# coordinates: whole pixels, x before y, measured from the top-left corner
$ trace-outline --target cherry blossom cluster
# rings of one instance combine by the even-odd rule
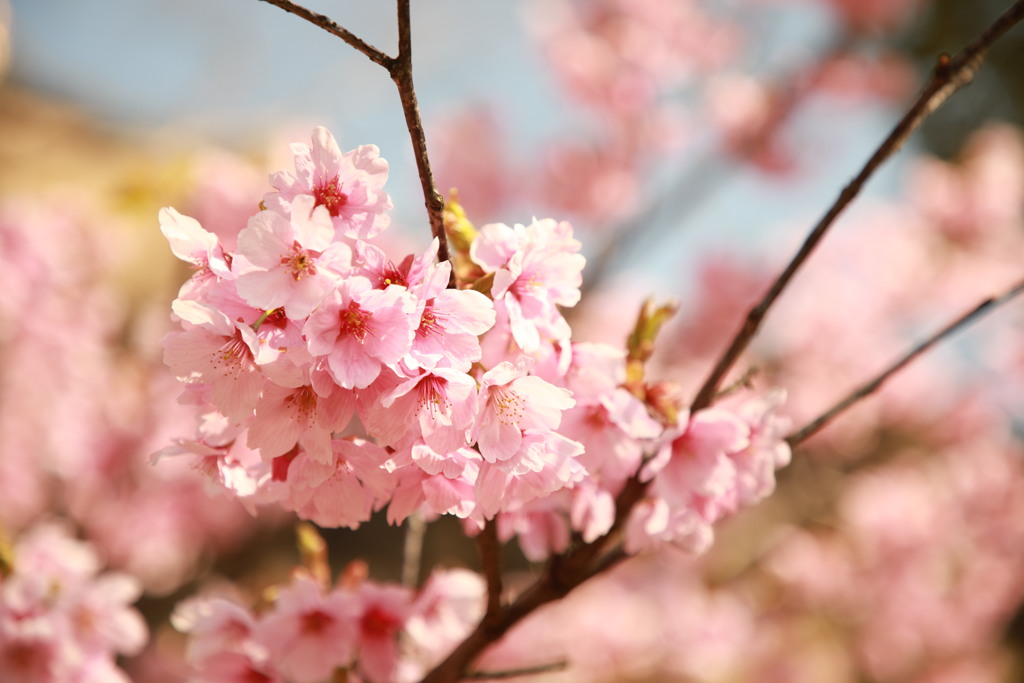
[[[272,604],[256,611],[234,598],[220,595],[198,596],[179,604],[172,617],[173,626],[190,636],[186,653],[197,683],[218,683],[251,681],[305,683],[331,680],[336,671],[345,671],[347,681],[407,681],[416,680],[469,632],[483,612],[484,590],[482,578],[466,570],[436,571],[416,594],[400,585],[376,583],[361,576],[366,568],[356,566],[356,571],[344,571],[335,587],[326,586],[303,570],[297,570],[289,585],[275,588]]]
[[[697,551],[708,545],[689,541],[693,533],[709,540],[709,526],[726,511],[754,501],[772,488],[774,468],[786,463],[772,406],[751,403],[688,416],[684,410],[671,416],[647,405],[642,391],[626,390],[626,350],[574,341],[563,310],[578,303],[584,259],[568,223],[543,218],[524,225],[488,224],[477,230],[462,216],[458,287],[450,287],[451,262],[434,263],[438,246],[393,262],[373,239],[389,224],[390,199],[383,189],[389,167],[372,145],[344,153],[323,127],[314,130],[311,144],[294,144],[295,170],[273,174],[261,210],[247,221],[232,252],[195,220],[167,208],[160,213],[161,226],[175,254],[195,268],[171,307],[182,328],[165,337],[165,361],[187,386],[182,400],[197,405],[201,415],[197,435],[157,454],[193,454],[199,468],[250,506],[273,501],[322,526],[357,526],[386,505],[390,522],[399,523],[411,514],[456,514],[473,530],[497,515],[503,539],[517,534],[531,558],[566,549],[572,530],[591,540],[609,531],[616,519],[615,497],[628,479],[640,473],[654,495],[629,529],[633,550],[670,540]],[[689,446],[718,438],[716,447]],[[701,461],[699,466],[675,465],[681,460]],[[733,431],[719,437],[723,420]]]
[[[148,641],[148,632],[141,615],[131,606],[142,592],[142,585],[131,576],[117,572],[100,573],[101,562],[91,544],[72,538],[66,529],[55,523],[40,523],[23,534],[0,565],[0,670],[5,680],[41,683],[59,683],[65,681],[108,681],[112,683],[128,683],[129,679],[116,663],[117,655],[136,655]]]

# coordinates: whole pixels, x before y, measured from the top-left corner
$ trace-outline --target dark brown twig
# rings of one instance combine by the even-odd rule
[[[862,385],[821,415],[787,437],[787,441],[792,447],[801,443],[825,427],[836,417],[861,400],[877,391],[890,377],[902,369],[934,345],[1024,292],[1024,280],[999,296],[987,298],[915,346],[899,359],[872,379]]]
[[[393,59],[385,53],[364,41],[326,16],[316,13],[289,0],[260,0],[280,8],[318,26],[331,34],[336,36],[365,55],[372,61],[384,67],[390,71]]]
[[[758,304],[750,310],[743,324],[698,391],[690,408],[694,412],[709,406],[713,401],[721,382],[754,337],[768,311],[836,219],[859,193],[868,180],[883,163],[899,149],[924,120],[956,92],[971,82],[983,62],[984,54],[991,45],[1024,17],[1024,0],[1019,0],[976,39],[951,58],[945,55],[940,58],[928,82],[918,98],[857,175],[842,191],[839,196],[813,229],[801,247]]]
[[[418,175],[420,179],[432,235],[439,240],[438,258],[441,262],[449,260],[449,249],[443,223],[444,200],[436,187],[429,161],[424,131],[420,115],[412,74],[410,0],[397,0],[398,45],[398,56],[392,57],[361,39],[326,16],[316,13],[289,0],[261,0],[300,17],[338,37],[365,55],[373,62],[385,68],[397,87],[407,127],[411,138]],[[449,287],[456,287],[453,268],[449,281]]]
[[[497,534],[497,522],[493,519],[489,519],[477,537],[477,543],[481,559],[482,572],[485,578],[487,589],[487,600],[484,621],[497,619],[502,607],[501,599],[503,591],[502,574],[500,554],[500,545]]]
[[[398,89],[406,122],[412,141],[415,158],[432,234],[439,242],[438,260],[449,261],[449,249],[443,222],[444,199],[436,187],[429,162],[425,136],[413,82],[412,65],[410,0],[397,0],[398,12],[399,54],[388,72]],[[449,287],[456,287],[454,267],[450,274]]]

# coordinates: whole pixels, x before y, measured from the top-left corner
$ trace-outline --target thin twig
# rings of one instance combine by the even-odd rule
[[[859,193],[868,180],[883,163],[899,149],[924,120],[956,92],[971,82],[982,63],[984,55],[991,44],[1024,18],[1024,0],[1018,0],[1012,7],[974,41],[952,58],[942,55],[928,82],[916,101],[857,175],[842,191],[836,200],[810,233],[802,246],[759,303],[750,310],[743,324],[699,390],[690,407],[695,412],[712,404],[720,383],[756,334],[765,315],[836,219]]]
[[[503,591],[503,586],[501,570],[500,545],[497,534],[497,525],[495,519],[486,520],[484,527],[477,537],[477,543],[481,559],[482,572],[485,578],[487,589],[487,601],[484,622],[492,621],[497,618],[501,610],[502,604],[501,599]]]
[[[1024,292],[1024,281],[1022,281],[999,296],[986,299],[945,326],[914,347],[902,357],[872,379],[862,385],[821,415],[787,437],[786,441],[792,446],[799,444],[825,427],[836,417],[861,400],[877,391],[888,379],[937,343],[961,329],[971,324],[993,310]]]
[[[444,199],[437,189],[429,162],[425,136],[413,81],[411,35],[410,0],[397,0],[398,17],[399,53],[389,72],[398,89],[407,126],[413,145],[415,158],[432,234],[439,242],[438,260],[443,261],[449,260],[449,249],[443,221]],[[455,287],[455,268],[452,268],[448,287]]]
[[[384,67],[390,71],[393,59],[382,51],[364,41],[329,18],[287,0],[261,0],[302,18],[338,37],[365,55],[372,61]]]

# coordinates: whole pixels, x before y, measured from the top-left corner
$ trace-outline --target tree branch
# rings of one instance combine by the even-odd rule
[[[750,310],[743,324],[702,385],[692,403],[691,410],[695,412],[709,406],[713,401],[721,382],[754,337],[768,311],[799,269],[805,262],[835,220],[856,197],[869,179],[881,165],[899,149],[924,120],[956,92],[971,82],[983,62],[984,54],[991,45],[1024,17],[1024,0],[1018,0],[1012,7],[976,39],[951,58],[946,55],[940,57],[929,81],[915,102],[853,180],[842,191],[837,199],[815,226],[801,247],[758,304]]]
[[[367,43],[351,32],[339,25],[329,18],[294,3],[289,0],[261,0],[302,18],[311,23],[338,37],[365,55],[372,61],[384,67],[390,71],[393,59],[382,51]]]
[[[426,522],[419,514],[415,513],[407,517],[403,548],[401,571],[401,585],[414,589],[419,584],[423,544],[426,531]]]
[[[500,555],[500,545],[497,534],[497,524],[494,518],[486,521],[484,527],[477,537],[477,543],[481,558],[482,572],[485,578],[487,589],[487,600],[484,623],[497,619],[502,607],[501,599],[503,590]]]
[[[449,249],[443,222],[444,199],[436,187],[429,162],[425,136],[413,82],[411,37],[410,0],[397,0],[399,44],[399,55],[388,70],[398,89],[407,127],[413,144],[414,154],[432,234],[439,242],[438,260],[443,261],[449,260]],[[449,281],[449,288],[455,287],[455,269],[452,268]]]
[[[967,311],[914,347],[902,357],[872,379],[862,385],[817,418],[787,437],[786,440],[792,447],[801,443],[828,425],[833,419],[864,398],[874,393],[891,377],[937,343],[961,329],[971,324],[993,310],[1024,292],[1024,280],[1000,295],[988,298]]]

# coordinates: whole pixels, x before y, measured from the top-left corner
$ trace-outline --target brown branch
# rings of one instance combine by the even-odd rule
[[[1012,7],[976,39],[951,58],[945,55],[940,57],[931,77],[918,98],[857,175],[842,191],[839,196],[813,229],[801,247],[758,304],[750,310],[743,324],[700,388],[691,406],[694,412],[709,406],[713,401],[721,382],[758,331],[762,321],[773,304],[837,218],[859,193],[868,180],[883,163],[899,149],[924,120],[956,92],[971,82],[983,62],[984,54],[991,45],[1024,17],[1024,0],[1018,0]]]
[[[502,604],[501,599],[503,591],[500,552],[500,545],[497,534],[497,524],[495,519],[486,520],[484,527],[477,537],[477,543],[481,559],[482,572],[485,578],[487,589],[487,601],[484,622],[496,619],[501,610]]]
[[[902,357],[872,379],[862,385],[821,415],[787,437],[786,441],[792,446],[799,444],[825,427],[836,417],[861,400],[877,391],[888,379],[937,343],[961,329],[971,324],[993,310],[1024,292],[1024,280],[1000,295],[988,298],[976,305],[911,349]]]
[[[449,261],[449,249],[443,222],[444,199],[437,190],[429,162],[425,136],[413,82],[411,37],[410,0],[397,0],[398,16],[399,51],[398,56],[388,70],[398,89],[407,127],[410,134],[414,150],[414,154],[432,234],[439,242],[438,260]],[[456,287],[454,267],[452,269],[449,281],[449,287]]]
[[[390,71],[393,59],[382,51],[367,43],[351,32],[339,25],[329,18],[287,0],[261,0],[302,18],[311,23],[338,37],[365,55],[372,61],[384,67]]]
[[[555,563],[549,564],[547,571],[513,601],[501,609],[494,619],[484,618],[462,643],[422,679],[421,683],[452,683],[465,678],[469,664],[488,646],[499,639],[513,626],[540,607],[562,598],[585,581],[609,569],[628,557],[620,550],[616,550],[592,563],[579,553],[570,552],[556,565],[561,569],[557,572]]]
[[[614,528],[601,538],[577,548],[563,555],[552,558],[543,574],[511,603],[504,606],[495,615],[486,615],[472,632],[447,657],[422,679],[421,683],[453,683],[463,678],[471,662],[487,647],[503,636],[509,629],[541,606],[560,599],[589,579],[610,569],[629,557],[618,545],[600,557],[599,552],[624,524],[628,509],[639,499],[645,487],[634,478],[629,481],[620,497]]]
[[[412,66],[410,0],[397,0],[397,16],[399,45],[397,57],[392,57],[361,39],[326,16],[316,13],[289,0],[261,0],[296,15],[338,37],[365,55],[373,62],[385,68],[397,87],[407,127],[411,138],[418,175],[420,179],[432,235],[439,240],[438,260],[449,261],[449,249],[443,222],[444,199],[437,189],[429,163],[426,142],[413,81]],[[449,287],[456,287],[456,281],[453,267],[449,280]]]

